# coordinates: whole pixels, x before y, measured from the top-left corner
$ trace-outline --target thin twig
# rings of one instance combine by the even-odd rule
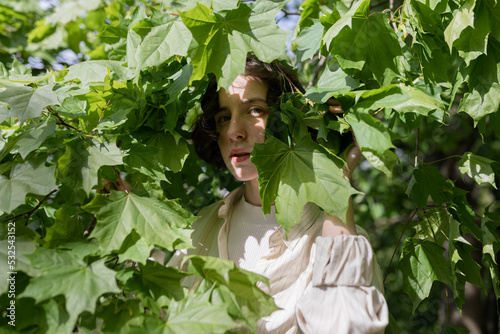
[[[283,9],[280,10],[286,15],[284,16],[293,15],[301,15],[301,13],[299,12],[295,12],[289,11],[283,8]]]
[[[93,230],[95,226],[97,221],[96,216],[97,215],[94,215],[89,222],[85,228],[84,231],[83,236],[84,234],[84,238],[87,238]]]
[[[57,188],[55,189],[54,189],[48,194],[32,209],[26,212],[22,213],[10,218],[4,220],[1,222],[5,222],[9,221],[14,220],[21,217],[25,215],[28,215],[25,225],[27,225],[27,223],[32,215],[43,203],[47,198],[58,190],[58,188]]]
[[[319,73],[326,61],[326,57],[322,55],[315,70],[313,76],[312,80],[309,83],[307,88],[309,88],[316,84],[316,83],[318,79]]]
[[[417,128],[416,142],[415,155],[415,159],[414,164],[416,168],[418,164],[418,155],[419,139],[419,128]]]
[[[399,238],[393,253],[388,267],[385,274],[384,278],[383,283],[385,283],[387,276],[393,261],[393,259],[397,250],[403,235],[407,228],[409,224],[412,220],[415,215],[418,211],[418,207],[413,213],[409,220],[407,222],[404,229],[401,234]]]
[[[458,155],[453,155],[451,156],[437,160],[430,162],[424,164],[428,165],[433,164],[439,162],[447,160],[453,158],[462,158],[462,156]]]
[[[70,128],[80,132],[81,130],[78,129],[71,125],[66,123],[60,116],[57,112],[54,111],[51,107],[47,107],[47,110],[53,114],[58,120],[60,124],[66,126],[68,128]]]

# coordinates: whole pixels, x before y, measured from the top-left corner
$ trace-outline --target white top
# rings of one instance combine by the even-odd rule
[[[286,238],[284,229],[281,225],[268,238],[268,254],[258,259],[252,271],[268,278],[270,287],[263,283],[258,285],[263,291],[274,297],[276,305],[281,308],[270,315],[259,320],[257,324],[257,333],[294,334],[299,332],[319,334],[324,333],[346,334],[367,333],[382,333],[388,322],[388,308],[382,293],[383,289],[381,272],[367,238],[361,235],[353,236],[321,237],[323,213],[315,204],[307,203],[304,209],[300,224],[294,226]],[[180,268],[184,254],[193,254],[218,257],[228,260],[228,233],[233,223],[232,217],[236,203],[243,197],[243,188],[241,187],[232,192],[222,201],[204,208],[200,213],[201,218],[193,224],[194,231],[192,237],[195,248],[175,253],[168,265]],[[196,276],[188,276],[183,283],[187,286],[195,284]],[[161,261],[160,256],[153,255],[157,260]],[[358,233],[364,232],[358,228]]]
[[[243,195],[240,200],[235,203],[229,227],[227,242],[228,254],[229,259],[235,262],[238,267],[246,270],[253,271],[255,266],[260,258],[269,254],[269,237],[281,226],[276,222],[275,209],[273,205],[270,214],[264,215],[261,207],[252,205],[246,201]]]

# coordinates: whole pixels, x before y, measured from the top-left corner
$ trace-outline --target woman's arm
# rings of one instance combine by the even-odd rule
[[[349,204],[346,216],[347,225],[343,220],[336,216],[329,215],[325,213],[323,222],[322,235],[324,237],[335,237],[339,235],[357,235],[356,231],[352,207],[352,201],[353,200],[349,199]]]

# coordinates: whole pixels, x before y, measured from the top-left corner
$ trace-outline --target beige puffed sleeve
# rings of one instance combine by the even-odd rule
[[[332,333],[338,334],[347,333],[351,334],[362,333],[383,333],[389,321],[388,307],[381,291],[373,285],[372,280],[379,281],[381,275],[370,244],[364,236],[341,235],[336,237],[317,237],[316,242],[316,250],[312,282],[297,305],[296,311],[298,324],[302,332],[311,334]]]

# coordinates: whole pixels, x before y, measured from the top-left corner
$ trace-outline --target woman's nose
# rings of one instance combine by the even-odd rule
[[[236,141],[240,141],[244,139],[246,137],[246,133],[242,120],[238,117],[232,117],[232,118],[229,125],[228,132],[228,137],[232,140]]]

